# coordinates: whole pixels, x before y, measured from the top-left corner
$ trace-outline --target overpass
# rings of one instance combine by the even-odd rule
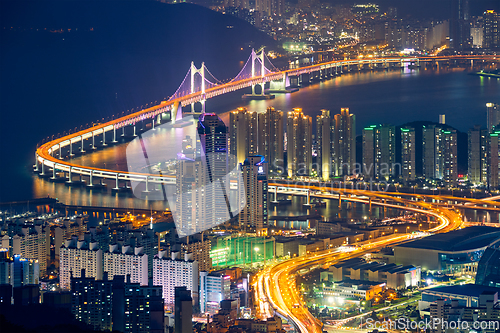
[[[498,57],[488,55],[466,56],[428,57],[397,57],[337,60],[302,67],[279,71],[269,60],[262,49],[258,52],[252,51],[247,61],[239,73],[231,81],[223,82],[215,78],[206,67],[204,63],[198,68],[192,63],[180,86],[168,100],[156,105],[107,122],[90,127],[43,143],[35,152],[35,171],[39,172],[41,176],[52,175],[51,179],[56,180],[58,171],[67,175],[68,183],[72,183],[74,174],[88,178],[88,187],[94,186],[94,178],[105,179],[111,179],[115,181],[115,189],[119,189],[119,181],[129,182],[133,181],[146,183],[147,192],[149,183],[158,184],[175,184],[174,177],[143,173],[122,171],[77,165],[68,160],[63,159],[63,148],[70,158],[77,152],[82,154],[86,152],[85,143],[91,151],[117,142],[118,136],[125,136],[125,128],[131,128],[135,137],[138,124],[151,123],[151,129],[165,120],[173,123],[182,118],[182,107],[191,106],[191,113],[195,113],[194,103],[201,103],[203,113],[207,99],[252,86],[252,95],[259,96],[254,92],[257,85],[262,86],[260,95],[264,95],[264,86],[268,81],[272,91],[283,92],[289,92],[290,81],[294,76],[300,84],[302,76],[308,74],[310,80],[316,78],[323,79],[334,76],[353,69],[361,70],[365,68],[373,69],[377,68],[386,69],[393,67],[402,67],[406,65],[419,66],[421,62],[460,61],[485,61],[499,62]]]

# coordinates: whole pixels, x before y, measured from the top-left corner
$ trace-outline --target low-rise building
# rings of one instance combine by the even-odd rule
[[[331,297],[341,297],[342,299],[351,298],[356,298],[366,300],[370,300],[378,294],[384,291],[386,287],[385,283],[372,282],[368,281],[350,280],[343,280],[345,281],[335,282],[330,285],[325,284],[322,288],[321,294],[324,298]]]
[[[386,283],[387,287],[398,290],[418,286],[421,278],[421,268],[410,265],[406,266],[376,262],[367,262],[359,258],[353,258],[330,266],[328,271],[319,273],[322,281],[332,281],[337,282],[347,279]]]

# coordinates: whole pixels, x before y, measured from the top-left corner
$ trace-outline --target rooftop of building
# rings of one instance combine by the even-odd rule
[[[369,287],[378,286],[386,283],[381,282],[378,282],[365,280],[362,280],[344,279],[343,281],[333,283],[336,285],[341,285],[347,287],[351,287],[356,286],[358,290],[367,290],[371,288]]]
[[[427,237],[404,244],[396,246],[396,248],[410,248],[434,250],[450,252],[472,250],[486,247],[500,241],[500,229],[498,228],[485,226],[475,226],[453,231],[446,233],[438,234]]]
[[[405,266],[394,264],[395,263],[388,264],[376,262],[367,262],[362,259],[358,258],[354,258],[339,263],[333,266],[336,268],[349,268],[355,270],[368,270],[372,272],[402,273],[416,269],[417,267],[410,265]]]
[[[275,242],[278,243],[284,243],[296,241],[299,241],[300,239],[296,237],[291,237],[279,236],[275,236]]]
[[[465,285],[444,286],[440,286],[422,291],[422,294],[436,293],[437,292],[439,293],[450,294],[473,297],[478,297],[482,294],[486,292],[491,293],[491,292],[495,293],[496,292],[500,293],[500,288],[479,285],[471,284],[463,284]]]

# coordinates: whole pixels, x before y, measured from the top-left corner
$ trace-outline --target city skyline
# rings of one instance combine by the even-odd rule
[[[417,332],[423,325],[435,333],[493,333],[500,330],[500,68],[499,3],[488,0],[398,1],[239,0],[149,1],[112,2],[7,0],[0,2],[0,83],[1,175],[0,202],[0,325],[5,332],[58,331],[145,333],[333,333],[344,329],[362,332]]]

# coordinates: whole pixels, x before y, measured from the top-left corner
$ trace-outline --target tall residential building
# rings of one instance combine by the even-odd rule
[[[71,278],[72,302],[72,312],[76,319],[92,326],[94,330],[111,331],[118,331],[126,333],[164,333],[164,309],[160,286],[142,286],[131,282],[128,276],[126,282],[124,276],[115,276],[112,280],[108,280],[106,272],[101,280],[86,276],[84,269],[80,278]]]
[[[444,164],[443,169],[443,180],[447,186],[456,186],[458,177],[458,173],[457,166],[458,168],[457,157],[457,135],[456,130],[452,130],[446,131],[442,130],[443,140],[443,160]]]
[[[264,14],[269,18],[270,18],[275,15],[280,16],[284,14],[285,8],[285,4],[284,0],[255,0],[255,11],[260,12]]]
[[[264,156],[269,163],[273,163],[269,167],[270,171],[277,173],[284,173],[283,149],[284,145],[283,138],[283,111],[277,111],[272,107],[268,107],[265,113],[250,112],[245,108],[241,107],[236,110],[230,112],[229,129],[229,151],[232,156],[235,156],[238,164],[243,163],[248,156],[260,154]]]
[[[76,319],[92,326],[94,330],[112,330],[113,321],[112,314],[113,310],[111,297],[113,285],[112,281],[108,281],[106,277],[103,281],[102,276],[98,278],[87,276],[85,268],[72,277],[70,283],[72,295],[72,303],[71,310]],[[61,248],[61,256],[63,256],[63,252]]]
[[[430,304],[430,320],[433,322],[443,322],[448,319],[448,316],[450,312],[451,305],[444,300],[446,299],[438,299],[438,300]],[[445,327],[441,325],[437,325],[430,330],[433,333],[442,333],[446,332]]]
[[[288,113],[287,126],[287,169],[289,177],[300,176],[310,176],[312,165],[312,120],[310,116],[304,115],[302,109],[298,108],[295,108]]]
[[[487,184],[488,166],[488,142],[489,136],[487,130],[482,130],[480,125],[477,125],[468,131],[468,180],[475,185],[483,184]]]
[[[145,286],[130,281],[127,275],[127,281],[122,285],[124,276],[115,276],[120,279],[120,283],[117,283],[118,279],[113,279],[113,331],[117,325],[121,323],[120,319],[117,323],[117,317],[121,319],[122,312],[121,305],[125,305],[124,310],[123,333],[163,333],[165,328],[164,317],[164,302],[162,296],[162,286],[145,285]]]
[[[10,255],[21,255],[22,258],[37,260],[39,265],[40,273],[40,277],[45,276],[47,271],[47,264],[50,254],[50,226],[43,227],[40,225],[35,225],[34,227],[28,226],[23,226],[20,231],[20,232],[12,237],[5,235],[2,241],[2,247],[9,248]]]
[[[123,246],[120,244],[113,244],[109,246],[109,251],[105,252],[103,256],[103,271],[108,273],[109,279],[113,279],[114,276],[119,275],[125,276],[130,274],[131,278],[131,283],[138,283],[143,286],[148,285],[148,256],[144,253],[144,249],[141,247]]]
[[[362,169],[364,176],[368,179],[375,179],[375,160],[374,147],[375,129],[377,125],[372,125],[363,129],[362,134],[363,139],[362,144],[363,149],[362,150]]]
[[[241,107],[236,110],[230,112],[229,131],[230,154],[236,157],[238,163],[243,163],[247,156],[257,154],[258,146],[258,138],[259,134],[258,121],[257,123],[258,117],[257,112],[250,112],[245,108]]]
[[[249,4],[249,0],[224,0],[224,7],[236,7],[248,9],[251,9]]]
[[[335,144],[334,155],[335,160],[334,163],[334,170],[335,176],[348,175],[352,174],[354,172],[356,163],[356,132],[355,115],[349,113],[349,108],[342,108],[340,114],[335,115],[335,134],[333,140]]]
[[[366,177],[370,177],[379,178],[393,176],[397,170],[395,170],[396,165],[395,162],[395,127],[391,125],[375,125],[365,128],[363,131],[363,169]]]
[[[154,257],[158,252],[158,234],[148,226],[144,226],[140,228],[130,230],[118,229],[110,230],[109,225],[104,224],[97,227],[89,227],[89,232],[84,233],[83,238],[87,240],[91,239],[97,242],[100,248],[104,253],[108,251],[110,245],[119,243],[124,246],[129,246],[133,248],[137,247],[141,247],[143,252],[148,258],[148,276],[152,277],[152,261]]]
[[[451,10],[450,29],[450,46],[455,49],[460,50],[468,48],[468,44],[470,36],[469,11],[469,0],[452,0],[451,2],[452,6]]]
[[[61,290],[67,290],[71,287],[70,280],[71,276],[76,278],[80,277],[81,271],[85,269],[88,277],[92,277],[101,280],[103,275],[103,256],[102,251],[98,246],[97,242],[89,242],[84,240],[80,241],[74,236],[71,240],[67,240],[60,250],[59,277]]]
[[[275,109],[272,107],[268,107],[265,113],[258,113],[258,131],[259,135],[257,152],[259,155],[263,155],[268,163],[268,168],[270,173],[284,174],[285,169],[284,166],[284,142],[283,119],[283,112]]]
[[[189,145],[184,148],[181,154],[178,155],[178,163],[176,169],[176,186],[175,209],[173,210],[177,232],[180,237],[193,234],[200,231],[206,230],[212,227],[212,220],[208,221],[204,220],[205,208],[205,185],[209,183],[208,177],[208,173],[205,169],[203,161],[196,159],[195,149]]]
[[[23,258],[19,255],[14,255],[10,264],[10,283],[13,288],[20,287],[24,285],[39,285],[39,264],[37,260]]]
[[[494,10],[488,10],[483,14],[484,22],[484,32],[483,36],[484,40],[483,44],[483,48],[491,48],[491,49],[500,47],[500,14],[495,12]]]
[[[416,176],[416,164],[415,153],[416,149],[415,142],[415,129],[412,127],[402,127],[401,130],[401,174],[403,181],[407,182],[410,181],[414,181]]]
[[[423,174],[425,178],[432,179],[440,179],[444,181],[447,186],[456,186],[458,174],[457,169],[457,135],[456,130],[445,130],[435,125],[423,126]]]
[[[59,260],[59,250],[65,240],[70,239],[74,234],[79,238],[83,237],[83,235],[87,230],[87,218],[83,216],[79,216],[72,220],[68,218],[63,220],[62,226],[55,227],[54,232],[55,240],[54,238],[55,255],[55,259],[57,263]]]
[[[316,123],[317,134],[316,138],[317,146],[317,160],[318,174],[323,180],[327,181],[334,174],[335,148],[334,140],[335,136],[335,121],[331,118],[329,110],[322,109],[320,115],[317,116]]]
[[[167,257],[165,251],[161,251],[153,261],[153,284],[156,285],[162,286],[163,298],[166,306],[173,308],[174,306],[175,294],[175,287],[184,286],[192,292],[193,304],[194,305],[198,304],[198,283],[199,279],[198,270],[198,263],[192,260],[192,256],[188,254],[185,255],[185,259],[181,260],[178,252],[173,252],[170,259]]]
[[[0,285],[3,285],[10,284],[11,268],[11,261],[9,257],[9,252],[7,248],[1,248],[0,246]]]
[[[193,306],[192,302],[191,291],[184,286],[180,287],[175,287],[174,292],[174,333],[191,333],[193,330],[192,316],[193,314]]]
[[[180,252],[180,259],[183,260],[186,258],[186,255],[190,256],[192,260],[198,262],[198,270],[201,271],[203,270],[210,271],[212,270],[212,260],[209,255],[211,248],[211,240],[206,236],[202,234],[198,234],[178,240],[175,244],[171,244],[166,250],[166,256],[171,257],[172,252]]]
[[[489,134],[488,151],[488,188],[492,190],[498,188],[500,184],[500,151],[500,141],[499,139],[500,131],[495,131]]]
[[[443,179],[443,160],[441,128],[434,125],[423,126],[423,176],[428,179]]]
[[[243,175],[243,181],[244,191],[241,191],[241,195],[246,196],[239,201],[247,204],[238,215],[239,225],[244,230],[256,232],[258,236],[264,235],[268,224],[268,166],[263,156],[257,155],[248,157],[241,166]]]
[[[201,270],[200,275],[200,313],[206,313],[215,314],[220,308],[220,301],[230,298],[230,276],[218,273],[209,273]]]
[[[5,248],[0,248],[0,304],[11,304],[13,300],[18,305],[22,305],[28,303],[38,303],[39,275],[39,268],[38,261],[33,259],[27,259],[23,258],[19,255],[14,255],[13,257],[9,257],[9,251]]]
[[[472,27],[470,28],[471,30],[472,44],[474,48],[481,48],[483,47],[484,37],[484,28],[482,27]]]
[[[492,103],[488,103],[486,104],[487,110],[487,129],[490,133],[492,131],[494,127],[500,124],[500,105],[498,104]]]
[[[230,220],[229,211],[229,182],[225,180],[229,169],[229,161],[227,138],[228,132],[227,128],[223,121],[215,114],[206,113],[201,115],[198,124],[198,133],[200,140],[202,150],[201,157],[203,164],[203,169],[201,173],[208,173],[206,179],[209,183],[206,184],[200,205],[197,209],[200,209],[204,226],[197,228],[198,232],[205,230],[205,225],[210,228]]]

